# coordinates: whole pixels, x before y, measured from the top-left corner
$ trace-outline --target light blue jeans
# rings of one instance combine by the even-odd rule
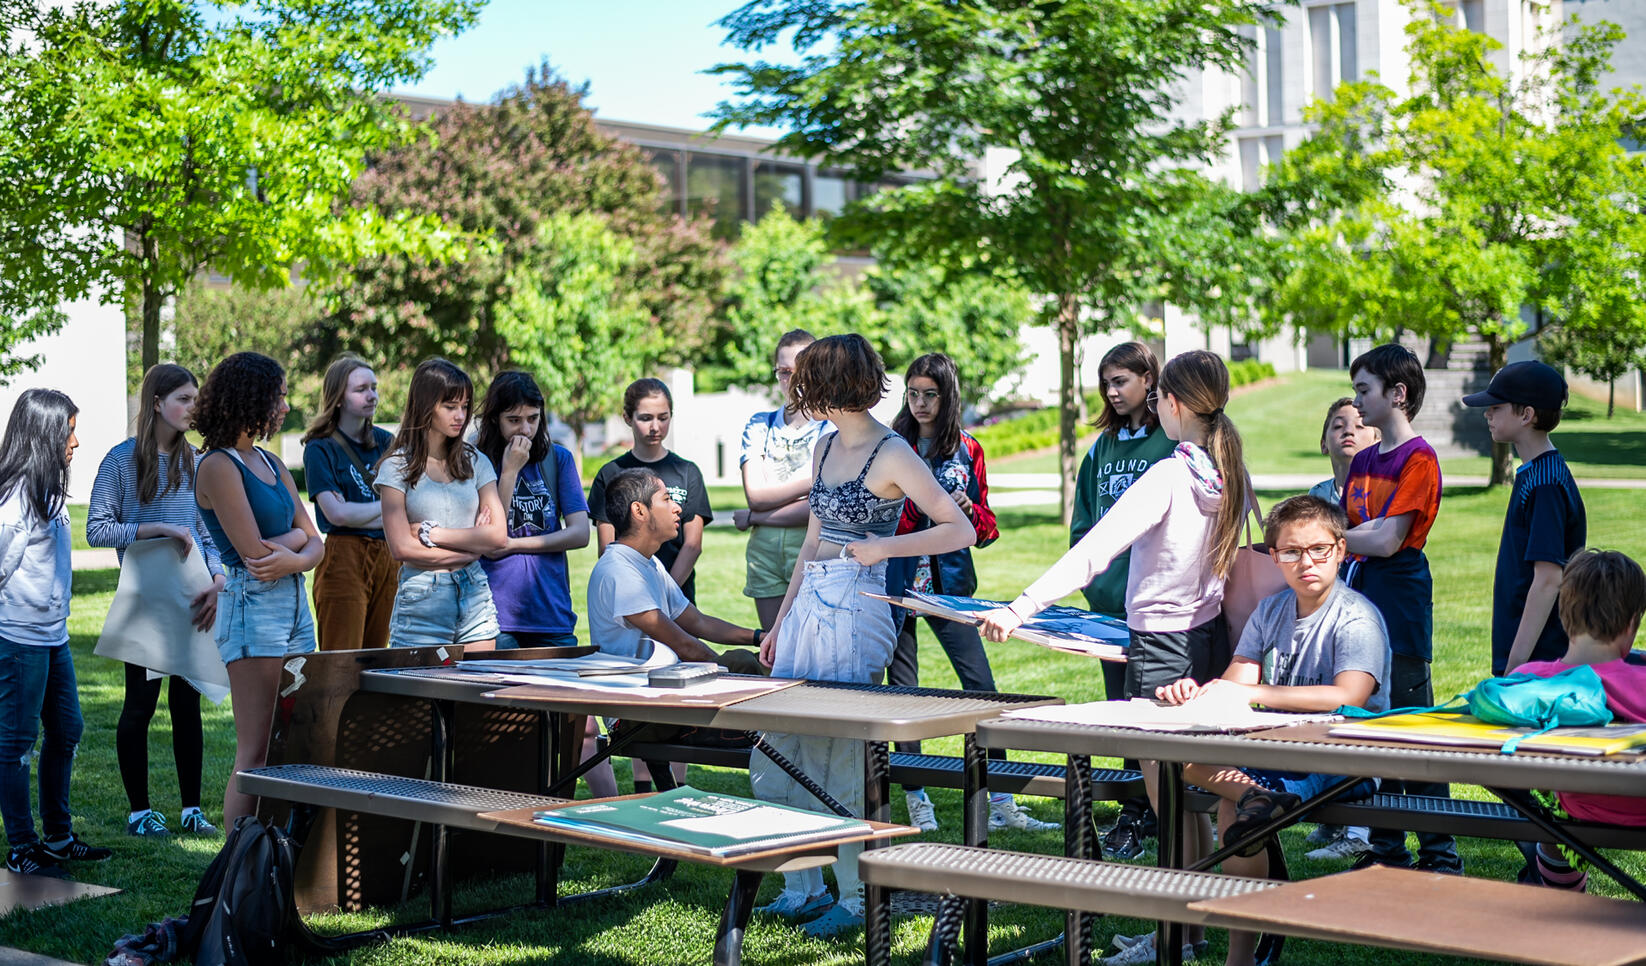
[[[480,564],[475,562],[457,571],[424,571],[402,566],[389,631],[390,647],[449,645],[496,639],[500,631],[494,602],[488,580]]]
[[[283,657],[314,651],[316,646],[314,625],[302,574],[291,574],[272,581],[259,581],[242,567],[226,566],[226,583],[219,593],[219,604],[214,626],[215,643],[225,664],[246,658]]]

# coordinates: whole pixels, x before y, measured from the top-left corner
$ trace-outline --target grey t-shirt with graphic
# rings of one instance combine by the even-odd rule
[[[1288,588],[1261,601],[1245,627],[1235,654],[1261,664],[1261,683],[1284,686],[1332,685],[1338,672],[1361,671],[1373,675],[1379,685],[1365,703],[1366,710],[1381,711],[1389,708],[1385,685],[1389,676],[1390,652],[1386,628],[1378,610],[1363,595],[1338,581],[1320,607],[1308,617],[1298,619],[1296,594]]]

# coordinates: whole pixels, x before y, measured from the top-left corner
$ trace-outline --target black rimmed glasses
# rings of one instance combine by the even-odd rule
[[[1284,548],[1275,550],[1275,556],[1278,562],[1285,564],[1294,564],[1300,561],[1306,552],[1311,561],[1319,563],[1328,561],[1332,556],[1336,548],[1336,544],[1321,544],[1303,548]]]

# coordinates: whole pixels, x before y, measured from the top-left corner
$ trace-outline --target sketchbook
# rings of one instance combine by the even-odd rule
[[[1123,621],[1071,607],[1055,605],[1038,613],[1012,632],[1011,637],[1049,648],[1112,661],[1125,662],[1130,630]],[[951,595],[926,594],[910,591],[905,597],[870,594],[866,595],[912,611],[972,625],[980,623],[982,613],[1005,607],[1007,602]]]
[[[1223,700],[1193,700],[1181,705],[1170,705],[1143,697],[1123,701],[1101,701],[1079,704],[1030,708],[1004,712],[1001,717],[1080,725],[1182,733],[1243,733],[1307,723],[1341,721],[1340,715],[1258,711],[1242,703]]]
[[[1462,713],[1415,713],[1346,722],[1329,729],[1330,736],[1358,738],[1406,743],[1499,749],[1507,742],[1526,734],[1517,747],[1524,750],[1599,756],[1615,754],[1646,748],[1646,724],[1625,724],[1594,727],[1564,727],[1533,735],[1536,729],[1498,726]]]
[[[863,821],[681,786],[655,795],[593,801],[534,812],[534,821],[548,827],[606,835],[627,841],[719,857],[726,857],[847,838],[871,831],[871,826]]]

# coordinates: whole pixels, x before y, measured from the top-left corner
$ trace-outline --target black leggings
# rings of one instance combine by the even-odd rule
[[[156,709],[162,682],[169,679],[168,705],[172,726],[172,744],[176,762],[181,803],[185,807],[199,807],[203,752],[203,741],[199,692],[181,677],[147,680],[145,668],[128,663],[125,667],[125,697],[116,732],[117,757],[121,776],[132,812],[150,808],[148,789],[148,729]]]

